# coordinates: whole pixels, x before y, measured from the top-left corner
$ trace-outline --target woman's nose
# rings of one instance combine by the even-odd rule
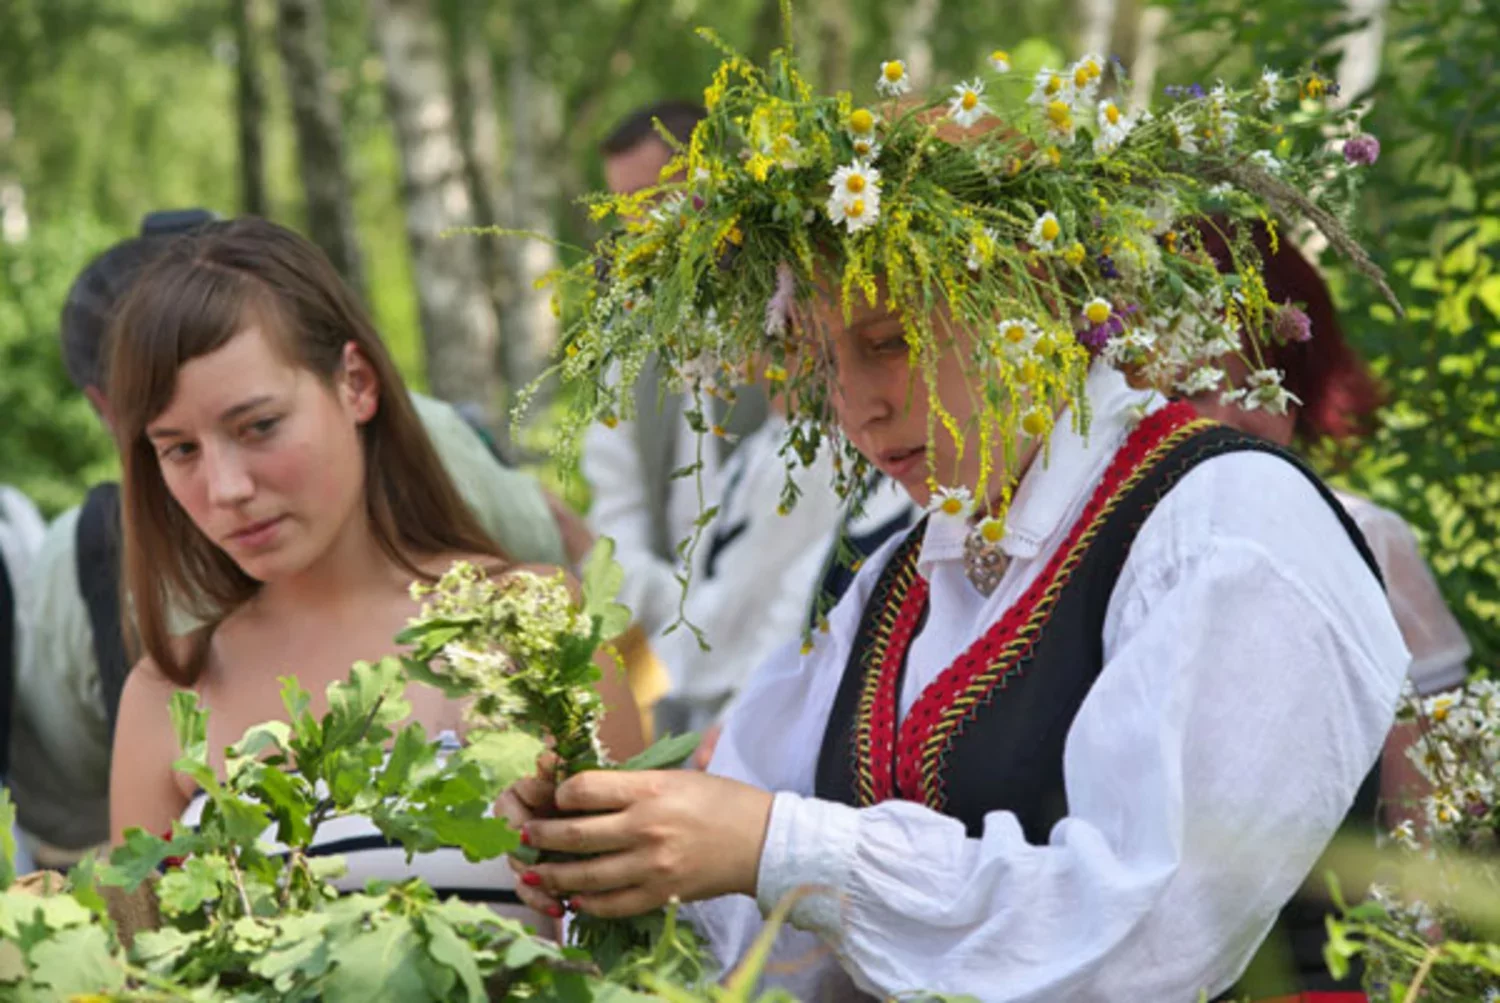
[[[204,445],[204,470],[207,481],[208,497],[211,504],[222,507],[235,507],[247,501],[254,494],[254,483],[240,450],[230,446],[217,447]]]

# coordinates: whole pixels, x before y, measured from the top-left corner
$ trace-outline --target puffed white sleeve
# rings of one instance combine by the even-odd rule
[[[796,673],[766,680],[787,684],[787,695],[737,708],[744,715],[784,712],[798,729],[783,749],[761,721],[758,741],[730,745],[725,766],[753,761],[776,794],[760,865],[758,899],[763,911],[797,887],[819,888],[792,912],[795,925],[817,935],[861,989],[883,996],[923,990],[1010,1001],[1192,999],[1230,986],[1335,831],[1384,741],[1408,658],[1383,595],[1329,508],[1299,473],[1275,457],[1237,453],[1205,462],[1184,478],[1146,522],[1112,596],[1105,632],[1105,665],[1070,728],[1063,765],[1069,812],[1042,846],[1028,843],[1010,812],[990,813],[980,839],[968,838],[961,823],[912,802],[892,801],[861,809],[808,797],[814,715],[826,718],[831,695],[815,685],[798,694]]]

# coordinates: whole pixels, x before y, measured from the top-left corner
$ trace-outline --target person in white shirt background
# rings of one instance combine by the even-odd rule
[[[828,275],[809,276],[802,306],[830,364],[819,370],[841,435],[933,515],[867,560],[810,654],[790,642],[764,663],[733,704],[707,775],[687,771],[576,776],[555,789],[543,776],[517,784],[503,802],[533,847],[588,859],[524,865],[521,895],[535,908],[630,916],[679,898],[726,968],[744,955],[771,909],[799,889],[766,976],[806,999],[836,1000],[932,991],[1011,1001],[1192,1000],[1225,992],[1241,976],[1354,806],[1374,819],[1372,776],[1410,659],[1362,538],[1327,489],[1289,454],[1132,386],[1102,358],[1093,362],[1082,397],[1008,453],[997,443],[987,458],[930,429],[934,394],[960,429],[977,423],[977,401],[1009,391],[977,360],[979,330],[944,338],[919,379],[905,319],[878,297],[840,301]],[[994,561],[972,558],[972,507],[955,488],[969,488],[984,503],[1011,499]],[[1291,973],[1298,989],[1330,982],[1317,947]],[[714,296],[733,300],[736,271],[707,277]],[[1046,295],[1022,268],[1006,278],[1037,285],[1014,299]],[[940,306],[926,328],[951,330]],[[1072,418],[1075,411],[1091,416],[1086,437]]]
[[[45,533],[45,522],[30,500],[18,490],[8,485],[0,484],[0,787],[4,787],[9,759],[11,723],[14,712],[15,680],[22,647],[21,633],[26,628],[20,610],[22,591],[27,588],[30,566]],[[16,873],[26,874],[32,866],[29,854],[20,840],[17,826],[13,821],[8,831],[14,848],[11,862]]]
[[[631,610],[649,638],[676,621],[683,590],[677,580],[679,544],[692,537],[699,512],[717,502],[720,462],[763,423],[766,413],[765,395],[751,388],[737,388],[735,406],[726,409],[718,397],[703,406],[719,406],[726,435],[701,444],[684,415],[695,403],[664,391],[655,367],[642,374],[636,389],[637,415],[610,428],[597,424],[584,440],[582,471],[594,498],[587,518],[595,534],[615,540],[615,556],[626,573],[619,600]],[[705,111],[691,102],[665,101],[638,110],[625,117],[601,143],[606,184],[612,193],[628,194],[656,186],[674,152],[655,130],[657,122],[680,142],[686,142]],[[672,477],[674,472],[700,464],[692,476]]]
[[[788,472],[783,453],[788,423],[774,408],[763,426],[745,439],[721,469],[716,514],[691,552],[690,583],[682,610],[683,624],[660,631],[651,645],[672,679],[672,688],[666,701],[679,731],[700,731],[705,737],[695,761],[705,766],[717,736],[720,716],[759,665],[781,646],[819,628],[814,608],[820,592],[835,602],[848,581],[839,579],[839,563],[833,552],[839,532],[846,534],[857,555],[872,553],[885,539],[909,526],[917,514],[905,493],[887,479],[879,478],[857,514],[832,489],[833,465],[830,448],[822,448],[815,462],[792,473],[798,496],[794,508],[781,508]],[[658,704],[658,724],[665,722]]]

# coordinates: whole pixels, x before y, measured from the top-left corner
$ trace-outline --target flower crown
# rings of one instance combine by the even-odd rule
[[[707,418],[706,397],[734,398],[734,387],[762,379],[786,399],[790,420],[788,463],[811,462],[830,427],[825,356],[807,349],[805,301],[832,288],[847,318],[858,300],[887,307],[903,325],[914,377],[934,390],[936,361],[952,328],[968,332],[977,413],[963,425],[931,392],[929,439],[943,434],[981,454],[983,484],[993,455],[1012,458],[1082,394],[1087,369],[1095,356],[1168,393],[1222,392],[1246,406],[1282,410],[1292,399],[1261,355],[1268,340],[1307,337],[1307,325],[1294,304],[1270,303],[1249,231],[1231,221],[1261,220],[1276,242],[1280,225],[1312,225],[1385,289],[1381,275],[1344,228],[1360,168],[1379,151],[1373,138],[1356,134],[1353,116],[1321,107],[1329,82],[1314,71],[1289,80],[1268,69],[1250,90],[1182,89],[1156,114],[1123,106],[1124,67],[1096,56],[1020,81],[1000,50],[989,58],[991,73],[924,102],[907,97],[913,85],[900,59],[882,63],[871,104],[857,104],[849,93],[816,97],[785,48],[761,70],[704,31],[725,56],[704,96],[707,114],[685,146],[661,131],[676,153],[653,190],[590,199],[592,218],[615,226],[587,261],[561,275],[553,304],[568,317],[563,356],[554,368],[574,391],[560,434],[564,452],[574,450],[585,426],[632,416],[634,386],[653,352],[660,358],[667,391],[689,394],[688,419],[701,434],[724,434]],[[867,479],[864,461],[843,447],[835,451],[838,490],[851,494]],[[1237,352],[1253,371],[1247,387],[1231,388],[1215,361]],[[1222,270],[1202,247],[1205,230],[1220,231],[1234,267]],[[1013,85],[1010,104],[1025,109],[1001,125],[988,103]],[[991,520],[1002,520],[1009,496],[992,505]]]

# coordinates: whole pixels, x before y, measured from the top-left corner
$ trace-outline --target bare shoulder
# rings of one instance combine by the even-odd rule
[[[132,699],[131,694],[136,694],[135,699],[164,700],[176,691],[200,688],[204,680],[201,675],[196,686],[187,684],[170,676],[152,656],[148,655],[141,658],[132,668],[127,678],[122,701]],[[202,675],[206,677],[212,670],[212,659],[206,657],[208,645],[218,629],[201,628],[190,633],[171,639],[172,656],[180,667],[200,663]]]

